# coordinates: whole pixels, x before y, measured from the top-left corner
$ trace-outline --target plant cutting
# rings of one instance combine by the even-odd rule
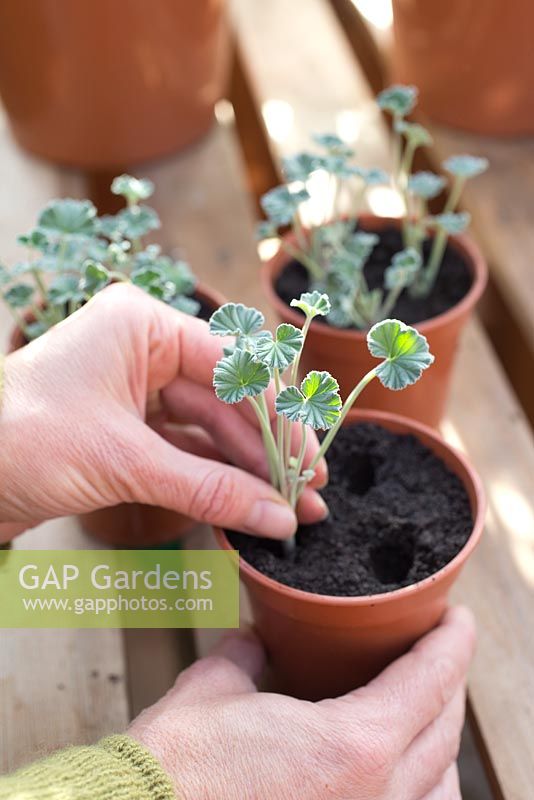
[[[203,306],[194,295],[198,284],[187,263],[162,254],[158,244],[143,245],[143,237],[161,226],[156,211],[142,202],[152,195],[154,187],[151,181],[122,174],[113,180],[111,191],[125,199],[126,207],[117,214],[98,217],[92,201],[67,198],[50,201],[39,215],[35,227],[25,234],[18,237],[18,243],[26,248],[28,256],[10,268],[0,265],[0,295],[27,341],[34,339],[74,312],[95,294],[114,281],[130,281],[153,296],[186,313],[197,315]]]
[[[98,216],[96,208],[89,200],[61,199],[51,201],[39,214],[35,227],[17,239],[27,250],[27,257],[10,267],[0,265],[0,298],[7,306],[15,322],[9,349],[14,350],[35,339],[73,313],[97,293],[113,282],[129,281],[152,296],[183,312],[207,318],[224,301],[217,293],[199,284],[186,262],[163,254],[158,244],[144,242],[145,236],[160,228],[160,220],[155,210],[144,203],[154,192],[153,182],[124,174],[113,179],[111,191],[125,199],[125,207],[115,215]],[[138,504],[124,504],[80,516],[83,527],[90,533],[112,544],[133,546],[175,540],[181,532],[193,523],[189,518],[164,509]]]
[[[337,695],[367,681],[437,623],[446,606],[448,591],[482,532],[483,499],[479,482],[470,465],[428,428],[394,415],[372,412],[353,412],[354,403],[376,379],[388,390],[401,390],[416,382],[433,361],[424,335],[396,320],[379,321],[368,333],[368,346],[376,364],[356,382],[343,405],[335,378],[326,371],[311,371],[299,385],[294,382],[313,318],[329,313],[329,297],[314,291],[293,302],[306,316],[302,329],[283,323],[272,333],[263,330],[263,316],[255,309],[232,303],[221,307],[210,319],[211,334],[235,338],[213,370],[215,394],[225,403],[248,402],[257,414],[273,484],[294,508],[322,455],[328,456],[330,484],[322,491],[331,511],[327,521],[300,527],[295,538],[284,544],[227,531],[215,531],[219,542],[225,549],[239,549],[241,575],[249,591],[256,626],[266,645],[279,687],[297,696],[313,699]],[[304,461],[307,428],[324,431],[318,453],[309,464]],[[271,427],[267,389],[273,382],[276,422]],[[292,449],[294,426],[300,426],[300,445],[295,453]],[[290,377],[287,387],[281,382],[284,371]]]
[[[280,250],[264,269],[266,290],[281,319],[301,326],[304,318],[288,306],[292,297],[306,291],[327,292],[333,308],[325,324],[316,322],[312,327],[308,350],[302,364],[305,369],[314,368],[320,360],[336,372],[344,398],[348,394],[354,372],[368,369],[369,362],[364,333],[378,321],[393,316],[421,329],[438,357],[438,366],[416,387],[410,388],[401,402],[402,412],[436,426],[442,415],[451,363],[456,341],[470,311],[485,286],[486,268],[476,247],[465,235],[470,216],[458,208],[465,182],[488,168],[486,159],[465,155],[453,156],[442,163],[452,182],[441,214],[430,213],[429,202],[445,192],[446,178],[428,171],[412,172],[415,151],[431,143],[431,136],[423,126],[406,120],[416,104],[417,91],[414,87],[394,86],[379,94],[378,105],[393,117],[394,157],[391,175],[378,168],[366,168],[355,163],[353,150],[336,135],[328,134],[313,137],[320,151],[299,153],[283,160],[284,183],[264,195],[261,205],[268,219],[259,226],[259,238],[280,236]],[[380,219],[361,212],[362,204],[379,185],[393,187],[402,199],[405,211],[403,220]],[[391,398],[377,383],[366,396],[371,407],[390,409]],[[322,174],[320,189],[315,191],[317,175]],[[309,224],[311,201],[315,223]]]

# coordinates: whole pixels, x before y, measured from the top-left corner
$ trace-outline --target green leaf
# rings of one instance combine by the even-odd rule
[[[5,285],[10,282],[11,278],[10,274],[7,269],[7,268],[0,264],[0,286]]]
[[[341,178],[349,178],[356,174],[358,168],[348,164],[346,155],[336,155],[330,155],[318,157],[317,162],[317,167],[322,169],[334,176]]]
[[[38,219],[38,226],[43,232],[63,236],[67,235],[76,236],[91,236],[95,231],[96,207],[88,200],[78,200],[67,198],[52,201],[45,206]]]
[[[31,341],[37,338],[42,335],[51,327],[53,323],[47,324],[41,321],[37,321],[30,323],[25,326],[25,331],[27,338]]]
[[[420,171],[408,177],[408,189],[414,194],[424,199],[430,199],[435,197],[440,194],[446,184],[446,180],[441,176],[429,171]]]
[[[327,150],[330,155],[341,156],[346,158],[354,156],[354,150],[348,145],[338,136],[335,134],[326,133],[322,134],[316,134],[312,135],[312,140],[319,146]]]
[[[79,286],[86,295],[92,296],[106,286],[111,281],[111,275],[105,266],[100,263],[89,260],[85,262],[82,280]]]
[[[177,310],[192,316],[197,316],[201,306],[199,302],[192,297],[188,297],[182,294],[178,294],[169,301],[169,305]]]
[[[71,301],[80,302],[85,298],[79,287],[79,278],[75,275],[60,275],[53,280],[48,290],[47,294],[48,304],[56,306],[62,306]]]
[[[278,325],[274,339],[270,333],[266,336],[258,338],[255,343],[254,352],[257,358],[263,363],[271,369],[275,368],[283,372],[294,360],[301,350],[303,342],[303,335],[301,330],[290,324],[285,324]]]
[[[136,178],[127,174],[123,174],[113,179],[111,186],[111,191],[116,195],[121,195],[126,198],[129,203],[135,204],[150,197],[153,193],[154,189],[154,184],[149,180],[145,178],[141,179]]]
[[[133,271],[130,277],[133,284],[146,290],[151,287],[162,287],[163,281],[162,271],[155,267],[148,266],[146,267],[142,267]]]
[[[357,175],[363,179],[365,184],[370,186],[373,185],[382,185],[390,183],[390,176],[383,170],[379,168],[374,168],[354,167],[354,174]]]
[[[17,237],[17,242],[22,245],[33,249],[37,249],[43,252],[50,246],[50,242],[46,233],[38,228],[35,228],[28,233]]]
[[[407,85],[393,85],[379,93],[377,97],[377,103],[382,110],[387,111],[396,117],[403,117],[407,115],[412,111],[416,104],[418,95],[418,91],[415,86]]]
[[[95,220],[95,224],[96,232],[110,240],[114,241],[122,238],[122,231],[123,227],[121,223],[118,215],[103,215]]]
[[[295,386],[288,387],[279,393],[275,401],[276,412],[285,416],[292,421],[299,421],[315,429],[328,429],[336,423],[340,415],[342,404],[337,381],[327,372],[311,371],[302,381],[300,389]]]
[[[365,264],[374,248],[380,240],[378,235],[371,232],[360,231],[351,235],[344,244],[345,249],[352,255],[361,261],[362,266]]]
[[[112,242],[107,246],[106,255],[109,259],[112,265],[117,267],[121,267],[129,262],[130,258],[129,252],[131,248],[131,243],[127,240],[123,240],[119,242]]]
[[[487,158],[468,155],[454,155],[443,161],[443,167],[453,175],[467,179],[477,176],[487,170],[489,166],[489,162]]]
[[[328,295],[315,290],[316,291],[303,293],[298,300],[294,298],[289,305],[298,308],[308,317],[313,318],[318,315],[325,316],[329,313],[331,306]]]
[[[389,319],[375,324],[369,331],[367,335],[368,348],[373,357],[385,359],[376,369],[377,376],[385,387],[394,390],[401,390],[414,383],[421,377],[422,372],[433,363],[434,357],[430,354],[427,339],[413,328],[397,320]]]
[[[308,192],[304,189],[292,193],[286,185],[281,185],[271,190],[262,196],[260,203],[263,210],[271,223],[277,226],[289,224],[292,220],[298,210],[299,204],[310,198]]]
[[[265,321],[263,314],[254,308],[246,306],[240,303],[226,303],[214,312],[209,320],[210,334],[220,336],[239,336],[248,337],[253,336],[258,333],[263,326]]]
[[[257,240],[261,241],[265,239],[273,238],[277,236],[277,227],[272,223],[268,221],[262,221],[256,225],[256,236]]]
[[[406,287],[412,284],[420,270],[422,266],[422,258],[419,252],[413,248],[407,248],[393,255],[392,264],[386,268],[384,275],[384,284],[387,290],[402,287]]]
[[[121,235],[130,239],[136,239],[141,237],[153,230],[159,229],[161,225],[159,217],[155,211],[147,206],[135,206],[123,210],[117,215],[118,229]]]
[[[317,169],[317,156],[306,152],[301,152],[285,158],[282,161],[284,176],[288,182],[298,181],[303,182],[307,181],[311,173]]]
[[[408,122],[403,119],[397,119],[395,125],[395,130],[398,132],[403,134],[406,138],[414,147],[425,146],[431,146],[433,143],[433,139],[429,131],[421,125],[417,123],[412,123]]]
[[[12,308],[21,308],[29,304],[34,294],[34,288],[26,284],[16,284],[9,289],[4,295],[5,300]]]
[[[441,229],[450,235],[455,235],[463,233],[469,225],[471,220],[471,215],[467,212],[460,212],[456,213],[448,212],[430,217],[428,221],[432,224]]]
[[[215,365],[213,383],[217,397],[224,402],[231,404],[239,402],[246,397],[254,397],[262,393],[268,386],[270,382],[270,372],[266,365],[256,360],[252,354],[245,350],[235,350],[232,354],[223,358]]]

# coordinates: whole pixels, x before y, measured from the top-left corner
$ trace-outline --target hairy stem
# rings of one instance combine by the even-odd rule
[[[318,280],[322,280],[324,277],[324,273],[320,265],[303,250],[299,248],[294,247],[286,241],[282,240],[282,247],[290,256],[298,261],[308,270],[312,277]]]
[[[307,436],[307,426],[304,425],[302,429],[302,435],[300,448],[295,469],[295,476],[291,486],[290,501],[290,505],[295,511],[299,495],[298,491],[299,487],[299,480],[303,465],[306,450]]]
[[[315,469],[320,460],[325,456],[337,433],[348,413],[363,390],[376,376],[376,368],[374,368],[365,375],[351,392],[346,400],[341,413],[336,423],[328,432],[322,442],[318,451],[310,464],[309,469]]]
[[[281,486],[280,486],[282,494],[285,498],[288,489],[287,484],[287,469],[284,456],[285,452],[285,428],[284,424],[285,416],[278,414],[277,417],[277,439],[276,439]],[[280,394],[281,388],[280,373],[278,367],[273,370],[276,395]]]
[[[278,454],[275,440],[270,425],[270,420],[267,411],[265,397],[263,394],[259,396],[263,400],[263,404],[258,402],[255,398],[247,398],[252,406],[259,421],[269,466],[270,478],[272,485],[277,489],[281,488],[278,461]]]

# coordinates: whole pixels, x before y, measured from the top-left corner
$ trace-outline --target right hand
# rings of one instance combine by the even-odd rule
[[[475,633],[472,615],[464,608],[449,610],[440,625],[366,686],[340,698],[312,703],[274,694],[257,693],[254,683],[263,665],[263,651],[254,636],[235,635],[222,642],[215,655],[201,660],[180,675],[174,687],[156,704],[142,713],[132,724],[128,733],[152,752],[172,779],[180,800],[336,800],[461,800],[456,763],[464,717],[466,673],[474,651]]]

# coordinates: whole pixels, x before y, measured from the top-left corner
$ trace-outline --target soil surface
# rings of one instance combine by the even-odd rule
[[[412,299],[406,290],[401,294],[390,316],[412,325],[432,318],[443,313],[457,304],[468,292],[473,283],[466,263],[459,252],[448,246],[445,252],[440,271],[433,290],[429,297]],[[364,274],[370,289],[383,287],[384,270],[390,265],[393,256],[403,248],[402,238],[399,230],[391,225],[379,232],[380,240],[373,250],[364,270]],[[277,293],[288,305],[292,299],[309,290],[309,278],[307,270],[298,261],[292,260],[279,275],[274,285]],[[431,240],[427,240],[423,248],[425,263],[430,251]],[[328,324],[328,317],[316,317],[319,323]]]
[[[284,584],[318,594],[342,596],[355,596],[382,593],[413,584],[430,576],[447,564],[461,549],[469,537],[473,523],[468,497],[459,479],[427,448],[413,436],[395,434],[375,425],[363,423],[341,429],[328,453],[330,484],[321,492],[330,509],[330,517],[322,523],[298,528],[296,553],[289,558],[283,555],[280,543],[233,532],[228,533],[231,542],[245,560],[264,574]]]
[[[197,293],[193,293],[192,298],[196,300],[200,304],[200,308],[197,317],[205,321],[209,321],[211,316],[217,307],[207,303],[202,299],[195,294]]]

